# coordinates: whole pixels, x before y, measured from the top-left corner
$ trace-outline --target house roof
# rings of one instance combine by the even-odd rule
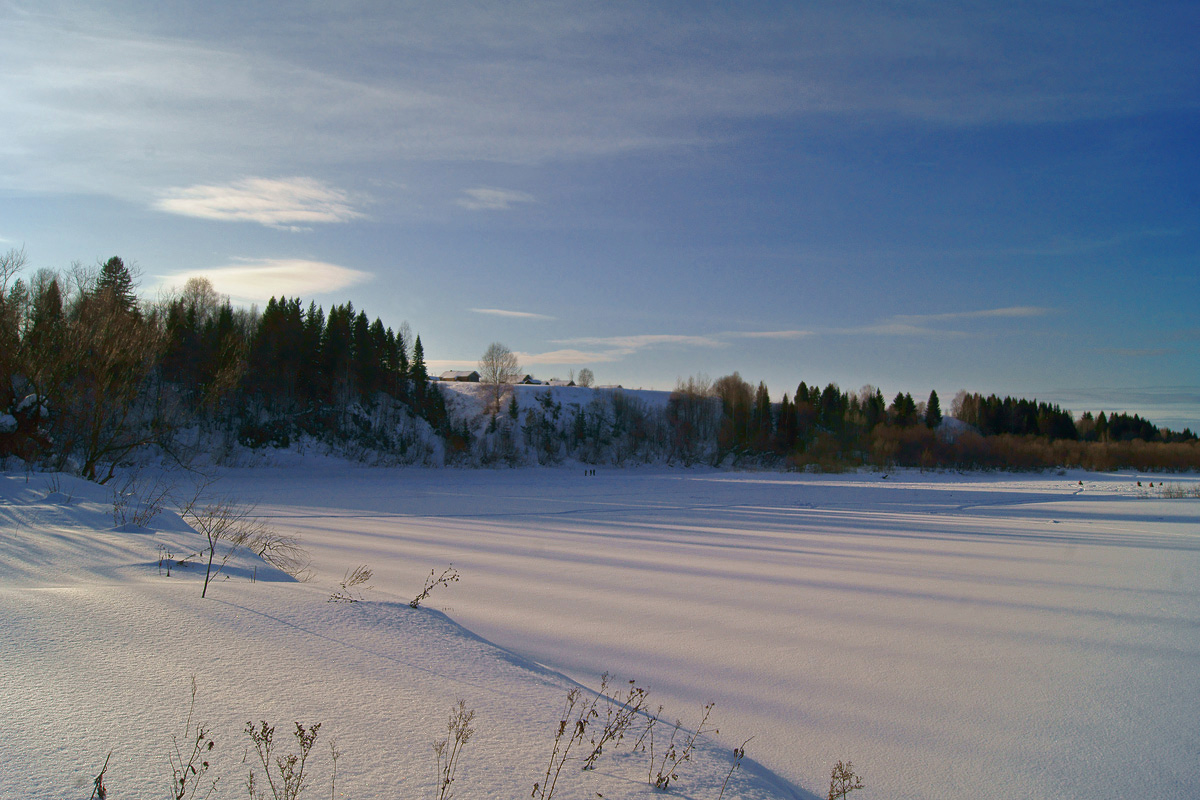
[[[478,382],[480,378],[478,371],[445,371],[440,376],[440,380],[445,381]]]

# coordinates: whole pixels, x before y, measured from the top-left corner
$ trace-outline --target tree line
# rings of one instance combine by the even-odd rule
[[[430,388],[422,341],[403,325],[396,331],[347,303],[328,310],[296,298],[272,298],[263,311],[235,307],[204,278],[191,279],[179,293],[154,303],[140,303],[131,271],[118,256],[93,269],[76,268],[65,274],[40,269],[29,281],[17,276],[26,264],[23,251],[11,251],[0,258],[0,457],[12,455],[103,481],[115,466],[141,448],[156,447],[169,457],[185,457],[180,432],[198,426],[243,446],[288,445],[297,434],[354,439],[402,451],[419,440],[420,423],[437,430],[447,422],[443,396]]]
[[[870,385],[856,392],[845,392],[833,383],[821,388],[801,381],[794,394],[773,405],[765,383],[753,387],[736,372],[711,382],[692,378],[676,387],[667,409],[679,452],[695,451],[696,430],[715,429],[717,461],[748,459],[777,462],[796,468],[841,469],[865,465],[946,468],[1012,468],[1029,469],[1071,466],[1090,468],[1200,469],[1200,442],[1190,428],[1180,432],[1158,427],[1134,414],[1085,412],[1078,420],[1059,406],[1034,400],[961,392],[952,401],[953,424],[944,425],[940,397],[932,390],[925,402],[916,402],[910,393],[897,393],[889,403],[879,389]],[[706,400],[710,407],[707,423],[700,422]]]
[[[424,343],[403,324],[394,330],[347,303],[328,309],[294,298],[272,298],[262,310],[235,307],[203,278],[190,280],[179,292],[150,304],[138,300],[134,276],[118,256],[92,269],[38,270],[27,282],[23,251],[0,255],[0,454],[105,481],[116,466],[146,450],[183,461],[201,452],[215,457],[242,449],[316,440],[345,455],[388,463],[551,464],[573,459],[587,463],[755,464],[780,468],[837,470],[856,467],[1015,468],[1078,466],[1089,468],[1200,469],[1200,445],[1194,432],[1171,432],[1133,414],[1088,412],[1077,418],[1054,404],[960,391],[944,425],[941,401],[935,390],[923,402],[899,392],[890,401],[873,385],[854,392],[803,382],[775,403],[765,383],[753,385],[736,373],[712,380],[700,377],[680,381],[664,406],[618,390],[593,390],[587,403],[564,404],[545,386],[535,392],[537,401],[519,408],[514,394],[502,411],[501,379],[482,411],[447,407],[447,394],[426,372]],[[513,370],[496,343],[491,361],[504,377]]]

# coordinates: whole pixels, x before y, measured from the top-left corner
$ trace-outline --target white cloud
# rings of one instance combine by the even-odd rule
[[[507,210],[519,203],[531,203],[535,201],[533,196],[524,192],[480,187],[464,190],[463,194],[467,195],[456,201],[459,206],[471,210]]]
[[[291,227],[297,224],[331,223],[342,222],[363,216],[350,205],[347,193],[310,178],[297,177],[286,179],[247,178],[224,185],[200,185],[166,190],[154,205],[157,209],[175,214],[206,219],[230,221],[250,221],[273,227]]]
[[[525,366],[542,365],[561,365],[607,363],[618,361],[625,354],[614,351],[584,351],[573,349],[562,349],[540,353],[533,353],[521,352],[516,354],[521,364]]]
[[[959,338],[971,335],[965,331],[936,327],[936,323],[989,319],[1018,319],[1042,316],[1051,313],[1051,309],[1033,306],[1014,306],[1002,308],[918,315],[898,315],[870,324],[850,327],[826,329],[820,333],[839,335],[873,335],[893,337]]]
[[[489,308],[470,308],[473,313],[519,319],[552,320],[557,319],[551,316],[529,312]]]
[[[540,353],[518,353],[523,364],[558,364],[607,363],[617,361],[646,349],[662,347],[706,347],[713,348],[726,346],[724,342],[712,336],[704,336],[665,334],[645,334],[639,335],[608,337],[582,337],[554,341],[558,344],[586,346],[593,349],[584,350],[571,347]]]
[[[896,320],[891,320],[873,324],[853,327],[829,329],[826,333],[841,335],[874,335],[892,337],[958,338],[966,336],[965,332],[949,330],[938,329]]]
[[[218,292],[229,295],[236,302],[262,302],[273,296],[298,296],[327,293],[358,284],[373,277],[368,273],[324,262],[293,259],[236,259],[233,264],[160,277],[160,287],[166,289],[181,286],[194,276],[208,278]]]
[[[683,346],[722,347],[726,344],[712,336],[681,335],[673,334],[644,334],[639,335],[608,337],[581,337],[556,341],[561,344],[580,344],[604,347],[627,353],[631,353],[651,347],[666,346]]]
[[[731,337],[738,338],[792,340],[808,337],[814,335],[813,331],[799,330],[778,330],[776,331],[742,331],[730,332],[724,335]]]
[[[1051,309],[1033,306],[1016,306],[1003,308],[921,315],[896,315],[893,319],[911,322],[927,322],[990,318],[1024,318],[1042,316],[1050,313]]]

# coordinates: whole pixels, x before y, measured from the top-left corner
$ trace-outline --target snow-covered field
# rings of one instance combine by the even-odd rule
[[[754,736],[724,796],[746,798],[824,797],[832,763],[850,759],[867,784],[856,798],[1195,798],[1200,785],[1200,500],[1147,498],[1132,475],[858,474],[833,476],[648,469],[604,470],[585,478],[583,468],[500,470],[363,469],[320,460],[226,472],[216,488],[255,503],[280,531],[302,535],[317,574],[308,584],[290,582],[247,558],[236,561],[203,601],[196,569],[159,575],[159,545],[179,556],[200,545],[176,517],[161,516],[149,532],[114,532],[108,490],[67,478],[3,476],[0,487],[0,797],[82,797],[110,749],[110,798],[164,796],[170,775],[166,751],[186,719],[190,675],[198,678],[197,714],[214,730],[218,797],[245,797],[247,720],[323,722],[309,796],[329,796],[328,737],[338,740],[337,794],[357,798],[433,797],[435,769],[432,747],[456,698],[475,709],[477,732],[465,751],[453,795],[463,798],[525,798],[544,772],[556,721],[572,680],[594,688],[603,670],[646,686],[667,719],[694,725],[710,700],[716,733],[680,772],[677,796],[716,799],[731,765],[731,748]],[[625,749],[586,774],[569,765],[554,796],[568,798],[663,796],[646,786],[646,756]],[[326,603],[345,570],[366,563],[376,571],[365,603]],[[419,612],[406,606],[430,571],[453,563],[462,581],[436,590]],[[1166,482],[1194,486],[1200,479],[1185,475]]]

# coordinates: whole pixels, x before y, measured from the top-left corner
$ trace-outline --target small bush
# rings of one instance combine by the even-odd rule
[[[245,731],[251,740],[263,769],[269,795],[256,784],[254,769],[250,770],[246,787],[252,800],[296,800],[306,787],[305,770],[307,759],[318,735],[321,723],[314,724],[307,728],[297,721],[294,733],[299,752],[280,757],[273,754],[275,726],[269,726],[265,719],[257,729],[252,722],[247,722]]]
[[[194,675],[191,680],[191,694],[188,713],[182,736],[184,746],[181,750],[180,739],[172,734],[172,749],[169,759],[172,770],[172,800],[190,800],[194,798],[210,765],[207,756],[214,749],[215,743],[210,734],[210,729],[202,724],[194,721],[194,714],[197,689],[196,679]],[[215,789],[218,779],[214,779],[205,793],[200,797],[207,798]]]
[[[459,573],[450,564],[439,576],[435,578],[436,571],[432,569],[429,575],[422,590],[409,604],[411,608],[415,609],[419,608],[421,603],[427,598],[435,587],[440,586],[446,586],[459,580]]]
[[[359,587],[371,580],[374,572],[364,563],[351,572],[348,568],[340,585],[341,588],[330,596],[328,602],[337,603],[346,602],[350,603],[359,602],[362,598],[360,593],[356,594],[355,587]],[[372,587],[364,587],[368,590]]]
[[[851,792],[863,788],[862,778],[854,772],[852,763],[848,761],[844,763],[839,760],[832,770],[829,792],[827,800],[842,800]]]
[[[450,789],[455,777],[459,761],[464,747],[474,733],[474,729],[471,725],[476,711],[467,709],[464,700],[459,699],[456,706],[452,707],[449,717],[446,738],[434,743],[433,748],[435,753],[438,773],[438,784],[435,796],[436,800],[447,800],[451,798]]]
[[[657,772],[653,770],[654,761],[653,748],[653,732],[650,739],[651,755],[651,777],[650,782],[655,788],[666,790],[673,781],[679,781],[677,772],[681,765],[690,761],[696,740],[705,732],[720,733],[715,729],[706,729],[705,725],[715,704],[711,702],[704,706],[701,720],[695,731],[685,736],[682,741],[677,741],[683,723],[677,719],[665,749],[662,753]]]

